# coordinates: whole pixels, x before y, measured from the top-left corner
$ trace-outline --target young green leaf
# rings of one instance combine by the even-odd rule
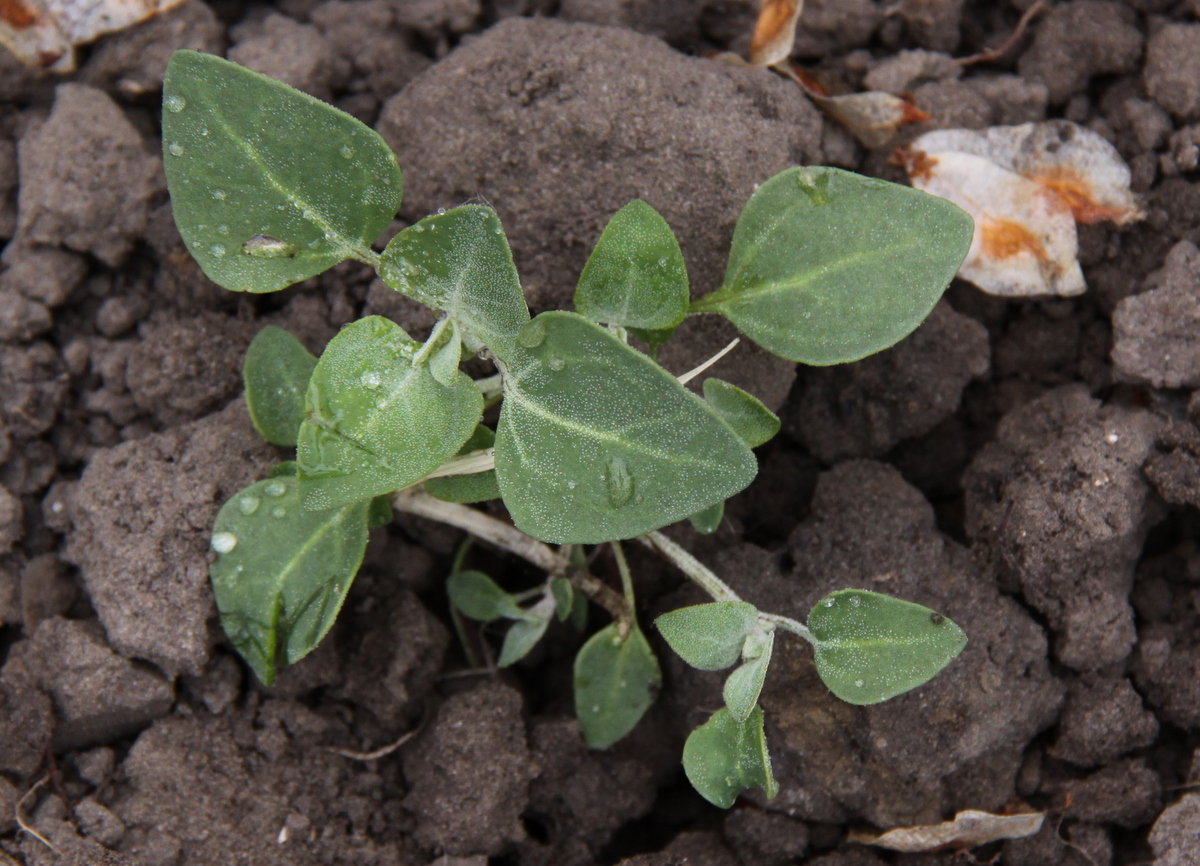
[[[304,419],[305,395],[310,377],[318,361],[292,334],[277,326],[265,326],[255,337],[248,348],[243,367],[245,397],[254,426],[265,439],[275,445],[296,446],[298,429]]]
[[[429,360],[430,371],[436,381],[446,387],[452,387],[459,369],[462,345],[453,319],[449,319],[437,335],[438,341],[432,351]],[[430,341],[434,340],[435,336],[431,334]]]
[[[296,461],[283,461],[269,468],[268,473],[268,478],[285,477],[296,477],[298,474],[298,465]]]
[[[953,621],[923,606],[865,590],[842,590],[828,595],[813,608],[807,623],[815,638],[815,661],[818,674],[830,690],[842,700],[859,705],[879,703],[925,683],[941,670],[963,650],[967,641],[965,634]]]
[[[415,482],[450,458],[469,437],[480,419],[483,400],[473,382],[459,371],[450,388],[436,381],[427,364],[413,365],[413,357],[420,348],[399,326],[381,316],[363,318],[341,330],[326,347],[311,377],[307,399],[307,417],[300,429],[298,448],[302,500],[306,510],[322,510],[395,490]]]
[[[704,398],[709,404],[751,448],[761,445],[773,438],[780,431],[781,421],[758,398],[735,386],[715,378],[707,378],[703,384]]]
[[[472,570],[466,570],[453,573],[447,581],[447,591],[452,605],[465,615],[477,621],[488,622],[503,618],[515,620],[524,620],[530,615],[519,606],[512,596],[499,587],[491,578],[480,572]]]
[[[162,119],[165,169],[176,223],[187,246],[207,276],[229,290],[260,293],[278,290],[320,273],[347,258],[370,260],[374,255],[369,247],[396,215],[404,184],[394,155],[377,133],[351,116],[282,83],[212,55],[182,49],[173,53],[165,75]]]
[[[655,699],[661,684],[661,672],[656,657],[641,630],[634,624],[624,642],[620,639],[617,625],[613,623],[593,635],[578,652],[574,666],[575,707],[585,740],[590,748],[603,749],[617,742],[632,730]]]
[[[685,743],[683,754],[684,769],[693,787],[708,801],[721,808],[731,808],[741,791],[756,787],[763,788],[769,798],[776,795],[778,787],[773,777],[763,727],[763,711],[757,705],[741,723],[725,707],[719,710],[703,725],[693,731]]]
[[[723,693],[726,706],[738,722],[744,722],[756,705],[763,685],[773,649],[774,632],[765,632],[757,629],[747,637],[743,653],[746,661],[731,673],[725,683]]]
[[[690,516],[689,520],[698,533],[707,535],[717,531],[724,516],[725,501],[722,501]]]
[[[574,297],[576,311],[595,322],[652,330],[672,329],[686,317],[689,300],[689,283],[683,257],[678,242],[666,221],[647,203],[636,199],[617,212],[604,230],[581,275]]]
[[[702,670],[720,670],[734,665],[741,653],[747,637],[757,627],[758,611],[754,606],[745,602],[726,601],[701,604],[681,608],[659,616],[655,621],[655,625],[673,650],[690,665]]]
[[[264,684],[273,684],[278,658],[291,665],[311,651],[330,629],[362,560],[367,542],[368,502],[358,502],[335,510],[313,513],[301,510],[295,478],[282,476],[258,482],[238,493],[221,508],[215,521],[211,545],[216,557],[209,570],[223,628],[233,644]]]
[[[430,495],[448,502],[471,503],[499,499],[500,493],[494,469],[465,475],[446,476],[428,480],[424,485],[425,489]],[[463,455],[494,446],[495,433],[489,428],[479,423],[469,439],[458,451],[458,455]]]
[[[511,625],[506,634],[497,666],[502,668],[512,665],[528,654],[543,636],[556,610],[556,603],[552,595],[548,594],[534,606],[525,612],[525,617]]]
[[[633,537],[684,518],[743,489],[754,477],[758,465],[752,452],[709,407],[654,362],[583,316],[562,311],[543,313],[521,329],[510,358],[504,362],[504,394],[495,447],[496,474],[504,501],[518,528],[542,540],[557,543],[593,543]]]
[[[368,513],[368,527],[372,529],[387,525],[392,521],[394,515],[390,500],[385,494],[371,498]]]
[[[429,306],[446,311],[457,323],[463,343],[472,354],[485,345],[499,358],[508,357],[518,329],[530,319],[507,241],[496,212],[488,207],[468,205],[427,217],[396,235],[382,254],[380,275],[387,285]]]
[[[575,599],[575,595],[573,587],[569,580],[562,578],[558,578],[551,581],[550,588],[556,604],[557,613],[560,621],[565,621],[572,615]]]
[[[964,211],[946,200],[916,190],[832,168],[798,167],[783,171],[760,186],[747,203],[736,225],[724,285],[716,292],[691,304],[692,312],[721,312],[756,343],[781,357],[814,365],[826,365],[857,360],[893,345],[914,330],[930,312],[965,258],[973,237],[973,221]]]

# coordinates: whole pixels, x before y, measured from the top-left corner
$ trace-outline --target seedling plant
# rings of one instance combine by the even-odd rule
[[[658,349],[689,315],[724,315],[748,338],[780,357],[817,366],[857,360],[895,344],[924,320],[958,269],[972,240],[972,220],[952,203],[912,189],[826,167],[789,168],[760,185],[736,223],[724,282],[716,292],[693,301],[680,245],[664,219],[647,203],[635,200],[612,216],[578,280],[573,310],[529,314],[500,219],[490,207],[471,204],[436,213],[398,232],[379,254],[372,246],[400,210],[403,182],[395,156],[369,126],[288,86],[211,55],[178,50],[170,62],[164,87],[163,136],[165,165],[177,226],[207,276],[233,292],[273,293],[350,258],[368,264],[393,289],[438,311],[438,323],[423,343],[386,318],[369,316],[344,327],[315,359],[291,334],[272,326],[259,331],[245,358],[245,395],[254,424],[267,441],[296,449],[296,457],[224,503],[213,526],[211,577],[224,631],[263,683],[313,650],[333,624],[363,558],[369,530],[391,520],[394,509],[442,521],[533,562],[548,578],[533,590],[511,593],[458,558],[446,585],[454,616],[507,625],[497,664],[510,666],[531,651],[555,616],[586,628],[589,602],[603,606],[613,621],[586,640],[575,659],[575,705],[588,745],[604,749],[629,733],[652,702],[661,682],[659,663],[635,616],[634,582],[621,541],[633,539],[669,559],[713,599],[668,613],[654,623],[665,640],[688,664],[706,671],[733,669],[724,683],[724,705],[687,739],[682,761],[690,781],[705,798],[727,808],[745,788],[775,790],[758,699],[780,630],[811,643],[817,671],[834,694],[853,704],[875,704],[925,683],[961,651],[967,638],[949,618],[910,602],[850,587],[821,598],[805,621],[757,609],[659,530],[684,519],[702,533],[718,527],[725,500],[747,487],[758,470],[753,449],[777,434],[781,423],[756,397],[718,378],[703,378],[700,396],[687,387],[708,365],[676,378],[656,363]],[[588,555],[595,545],[610,545],[621,577],[620,593],[588,571]],[[473,381],[460,365],[475,354],[493,362],[497,374]],[[512,524],[468,504],[500,498]],[[485,409],[500,404],[494,429],[483,423]]]

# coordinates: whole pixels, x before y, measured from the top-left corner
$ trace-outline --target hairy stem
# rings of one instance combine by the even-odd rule
[[[631,572],[620,541],[615,540],[610,543],[614,552],[621,578],[625,603],[631,611],[635,609],[635,597]]]
[[[711,571],[680,546],[657,530],[640,537],[641,542],[657,551],[674,564],[688,577],[696,583],[717,601],[742,601],[736,592]]]
[[[788,631],[799,636],[815,646],[818,642],[810,629],[805,625],[794,619],[780,615],[760,612],[759,617],[760,622],[770,623],[781,629]]]
[[[529,536],[512,526],[466,505],[439,500],[421,491],[406,489],[392,495],[393,509],[452,525],[523,559],[553,576],[563,576],[570,580],[572,585],[607,610],[617,623],[619,633],[623,639],[629,632],[633,613],[619,593],[584,570],[579,568],[547,545]]]

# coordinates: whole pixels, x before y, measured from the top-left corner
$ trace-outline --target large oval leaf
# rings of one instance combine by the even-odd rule
[[[216,557],[209,570],[223,629],[242,656],[266,686],[273,683],[278,661],[293,664],[313,649],[330,629],[362,560],[367,542],[368,501],[314,514],[301,509],[295,477],[281,476],[256,483],[237,494],[221,508],[214,524],[212,546]]]
[[[300,429],[297,456],[303,504],[309,510],[327,509],[399,489],[418,480],[454,455],[475,429],[482,413],[483,397],[470,379],[458,371],[450,388],[438,382],[426,363],[412,363],[422,345],[410,339],[400,327],[384,317],[366,317],[344,328],[329,342],[311,377],[307,398],[307,417]]]
[[[833,693],[848,703],[862,705],[878,703],[922,685],[934,676],[961,652],[967,641],[966,635],[954,622],[927,607],[865,590],[841,590],[820,600],[810,613],[807,624],[816,640],[814,649],[817,672]]]
[[[508,357],[517,332],[529,317],[511,253],[497,214],[490,207],[467,205],[428,217],[395,235],[382,255],[380,275],[389,286],[427,305],[447,312],[458,323],[464,344],[473,353],[485,345],[500,358]]]
[[[738,721],[725,707],[719,710],[704,724],[690,734],[684,746],[683,765],[690,782],[703,797],[720,808],[730,808],[742,791],[755,787],[762,787],[769,798],[776,795],[778,788],[773,776],[763,728],[763,710],[756,705],[744,721]]]
[[[243,367],[245,397],[254,427],[267,441],[280,446],[296,446],[299,427],[304,419],[306,390],[317,360],[292,334],[277,326],[266,326],[256,335],[248,348]]]
[[[827,365],[857,360],[891,346],[913,331],[929,314],[960,266],[972,242],[973,222],[967,214],[949,201],[905,187],[833,168],[789,168],[764,183],[748,201],[736,225],[723,288],[691,305],[694,312],[722,312],[753,341],[781,357],[814,365]]]
[[[395,216],[402,197],[402,176],[394,155],[376,132],[349,115],[280,82],[211,55],[183,49],[173,54],[165,77],[162,119],[165,169],[176,223],[188,248],[208,277],[231,291],[272,292],[315,275],[347,258],[372,259],[371,245]]]
[[[593,321],[641,329],[658,330],[672,329],[686,317],[689,299],[689,283],[685,264],[679,244],[666,221],[647,202],[635,200],[617,212],[604,230],[582,273],[574,295],[575,310]]]
[[[519,529],[542,540],[557,543],[594,543],[633,537],[685,518],[744,489],[758,469],[754,455],[713,410],[658,365],[599,326],[572,312],[543,313],[523,327],[504,370],[504,396],[495,445],[496,473],[503,499]]]
[[[595,749],[606,748],[620,740],[633,729],[655,699],[661,684],[661,672],[656,658],[644,635],[635,624],[624,641],[619,638],[618,626],[614,623],[599,631],[586,642],[577,655],[574,667],[574,682],[576,711],[588,746]]]

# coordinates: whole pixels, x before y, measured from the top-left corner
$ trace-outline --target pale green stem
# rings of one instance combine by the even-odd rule
[[[794,619],[780,615],[760,612],[758,617],[760,622],[771,623],[777,627],[795,634],[816,646],[818,641],[807,626]]]
[[[369,266],[379,274],[381,266],[381,255],[368,248],[354,246],[353,248],[353,258]]]
[[[474,381],[475,385],[486,398],[502,393],[503,379],[503,375],[499,373]]]
[[[613,549],[621,579],[625,601],[627,606],[631,611],[635,610],[635,601],[634,590],[631,572],[622,547],[619,541],[615,540],[610,543]]]
[[[660,552],[717,601],[742,601],[736,592],[711,571],[680,546],[658,531],[653,531],[642,537],[648,545]]]

